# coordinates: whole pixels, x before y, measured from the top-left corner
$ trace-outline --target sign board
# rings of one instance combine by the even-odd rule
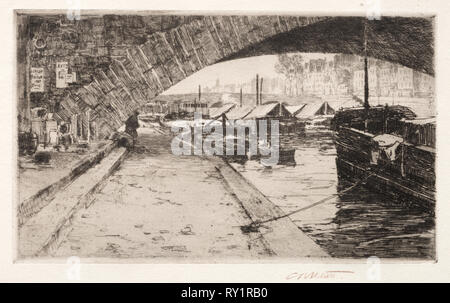
[[[72,73],[68,73],[67,75],[66,73],[66,83],[72,83],[73,81],[73,75]]]
[[[31,77],[30,82],[30,91],[33,92],[44,92],[44,68],[34,68],[32,67],[30,71]]]
[[[68,72],[68,62],[57,62],[56,65],[56,87],[59,88],[63,88],[67,87],[66,76]]]
[[[66,83],[75,83],[76,81],[76,73],[74,72],[70,73],[67,73],[66,76]]]

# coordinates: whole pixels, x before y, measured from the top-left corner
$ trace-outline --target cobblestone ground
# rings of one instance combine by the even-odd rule
[[[106,182],[105,186],[96,196],[90,207],[79,212],[73,223],[73,229],[55,254],[61,257],[71,256],[105,258],[145,258],[152,262],[164,262],[170,259],[185,262],[235,262],[245,260],[249,261],[268,256],[268,252],[258,233],[243,234],[239,226],[250,223],[248,218],[236,199],[225,189],[223,181],[212,163],[208,160],[193,156],[173,156],[170,150],[170,136],[156,133],[147,128],[141,128],[137,149],[130,154],[121,166]]]

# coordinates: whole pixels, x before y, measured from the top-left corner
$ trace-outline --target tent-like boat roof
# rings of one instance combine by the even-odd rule
[[[255,106],[245,106],[241,107],[235,107],[227,113],[226,114],[227,119],[232,120],[236,120],[243,119],[253,110]]]
[[[234,103],[228,103],[218,108],[211,108],[209,114],[210,118],[215,119],[219,117],[223,114],[225,114],[231,110],[232,108],[236,106]]]
[[[299,113],[299,112],[302,108],[306,106],[306,103],[298,105],[291,105],[285,106],[285,107],[290,114],[294,116]]]
[[[305,105],[302,109],[296,116],[296,118],[301,119],[307,119],[313,117],[316,113],[326,102],[319,102],[317,103],[310,103]]]
[[[260,105],[255,107],[246,117],[246,119],[252,119],[263,118],[267,116],[276,106],[280,104],[281,103],[270,103],[268,104]]]

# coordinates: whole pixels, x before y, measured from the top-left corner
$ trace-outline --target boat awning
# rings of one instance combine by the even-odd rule
[[[306,105],[306,102],[305,104],[295,105],[293,105],[285,106],[288,112],[293,116],[294,116],[300,112]]]
[[[227,119],[232,120],[236,120],[243,119],[255,108],[251,106],[245,106],[243,107],[235,107],[232,109],[227,113],[226,114]]]
[[[299,119],[308,119],[312,118],[317,115],[320,110],[325,104],[327,102],[323,102],[319,103],[310,103],[305,105],[302,109],[295,117]]]
[[[263,118],[267,116],[276,106],[280,104],[281,103],[269,103],[271,104],[266,104],[257,106],[247,115],[246,119],[254,119]]]
[[[217,108],[211,108],[209,114],[210,118],[214,119],[218,118],[224,114],[225,114],[230,111],[230,110],[236,106],[234,103],[229,103]]]

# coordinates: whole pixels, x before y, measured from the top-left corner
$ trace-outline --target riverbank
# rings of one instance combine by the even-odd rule
[[[46,165],[38,164],[34,163],[30,157],[19,157],[18,162],[19,169],[17,178],[18,186],[17,216],[19,227],[31,217],[37,213],[49,203],[57,193],[61,191],[75,179],[110,153],[116,146],[116,142],[109,140],[89,144],[86,148],[73,148],[66,152],[59,152],[53,151],[49,153],[51,157],[50,162]]]

